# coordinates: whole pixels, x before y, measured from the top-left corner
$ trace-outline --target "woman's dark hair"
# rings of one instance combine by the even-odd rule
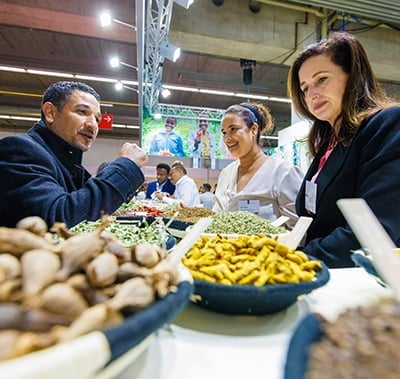
[[[44,93],[41,104],[42,105],[47,102],[51,102],[60,112],[64,105],[69,99],[73,91],[80,91],[88,93],[94,96],[96,100],[100,102],[100,97],[98,93],[91,87],[86,84],[79,82],[63,81],[59,81],[49,86]],[[44,121],[45,117],[43,111],[41,111],[41,117]]]
[[[348,145],[362,121],[383,108],[393,106],[395,102],[388,98],[376,78],[373,72],[365,50],[359,41],[352,35],[346,32],[336,32],[327,38],[311,45],[301,52],[290,68],[288,79],[288,90],[295,109],[301,115],[314,122],[308,138],[309,149],[312,155],[316,155],[321,146],[333,137],[340,143]],[[313,116],[306,105],[305,97],[300,85],[299,71],[304,62],[308,59],[320,55],[326,55],[348,75],[347,81],[342,102],[341,124],[334,129],[327,121],[322,121]]]
[[[260,139],[261,133],[265,134],[273,130],[274,126],[273,119],[267,107],[260,103],[243,103],[237,104],[231,106],[224,112],[224,116],[228,114],[236,114],[244,120],[250,129],[255,122],[259,126],[256,139],[258,144],[260,144]]]

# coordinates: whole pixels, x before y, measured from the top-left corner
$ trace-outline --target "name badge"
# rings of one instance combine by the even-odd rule
[[[260,210],[260,201],[258,200],[240,200],[238,204],[238,210],[241,211],[247,211],[253,213],[258,214]]]
[[[314,214],[316,213],[316,209],[317,189],[317,184],[307,180],[305,184],[305,206],[306,210]]]

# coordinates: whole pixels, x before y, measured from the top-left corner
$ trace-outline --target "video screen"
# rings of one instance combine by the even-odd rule
[[[144,108],[143,117],[143,121],[141,133],[141,147],[148,155],[161,156],[170,156],[200,158],[223,159],[229,158],[227,150],[222,140],[220,120],[213,118],[205,111],[195,116],[186,116],[170,114],[164,115],[160,119],[156,119]]]

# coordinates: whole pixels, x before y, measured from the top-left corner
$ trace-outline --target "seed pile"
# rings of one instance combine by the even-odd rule
[[[213,215],[211,225],[207,228],[206,232],[209,233],[236,234],[258,235],[281,234],[286,232],[285,228],[272,226],[270,221],[266,220],[255,214],[245,211],[235,211],[231,212],[225,211]]]

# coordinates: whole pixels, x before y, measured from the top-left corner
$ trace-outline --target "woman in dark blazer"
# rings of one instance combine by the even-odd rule
[[[308,139],[309,151],[314,158],[303,182],[296,201],[296,209],[299,216],[311,216],[313,221],[308,231],[305,244],[302,248],[305,252],[324,261],[329,267],[345,267],[354,265],[350,258],[351,250],[360,248],[360,244],[346,222],[336,204],[337,200],[343,198],[364,198],[395,243],[400,245],[400,104],[386,96],[373,73],[364,48],[354,36],[343,31],[332,35],[328,38],[306,48],[297,58],[290,69],[288,85],[293,103],[298,113],[313,122]]]

